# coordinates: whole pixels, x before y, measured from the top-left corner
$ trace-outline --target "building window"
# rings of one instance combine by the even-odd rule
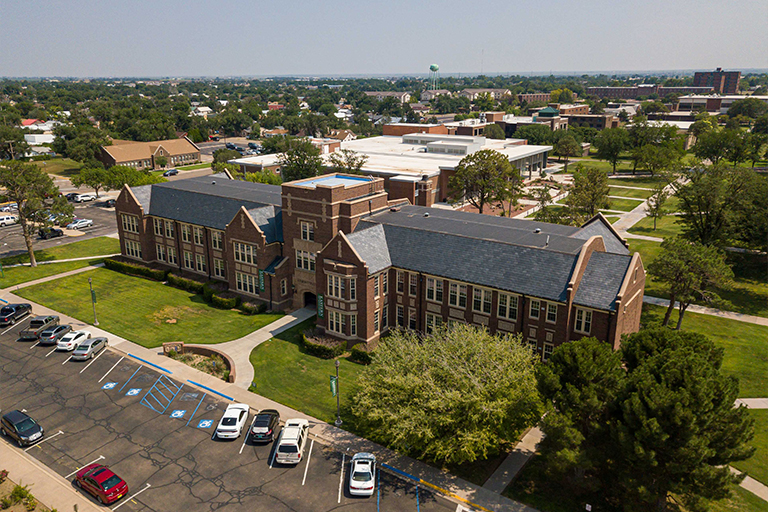
[[[340,311],[329,310],[328,321],[328,330],[335,333],[343,335],[345,330],[346,325],[346,315],[343,315]]]
[[[194,244],[202,246],[203,244],[203,229],[200,227],[195,226],[193,228],[194,240]]]
[[[211,240],[212,248],[218,250],[223,250],[223,233],[220,231],[211,231]]]
[[[296,250],[296,267],[300,269],[307,270],[313,272],[315,271],[315,265],[316,255],[312,252]]]
[[[553,352],[554,348],[553,344],[548,343],[544,343],[543,350],[543,360],[546,361],[550,358]]]
[[[166,238],[174,238],[175,234],[175,225],[173,221],[170,221],[166,220],[165,223],[165,234]]]
[[[154,218],[153,220],[154,230],[154,234],[158,236],[162,236],[163,234],[163,220],[158,218]]]
[[[475,287],[473,290],[473,311],[489,314],[491,313],[492,297],[492,291]]]
[[[161,245],[162,244],[157,244],[156,246],[157,258],[159,261],[166,261],[166,257],[165,246]]]
[[[380,276],[378,275],[374,276],[373,280],[374,286],[374,297],[379,297],[380,293]]]
[[[453,306],[457,306],[462,308],[466,308],[467,304],[467,286],[462,284],[455,283],[451,283],[449,293],[449,304]]]
[[[518,300],[518,296],[503,294],[499,293],[498,316],[500,318],[506,318],[515,321],[517,320]]]
[[[431,333],[434,329],[439,328],[442,324],[442,317],[434,314],[426,313],[426,332],[427,334]]]
[[[199,272],[207,272],[206,260],[204,255],[196,254],[195,258],[196,260],[196,270]]]
[[[280,283],[281,291],[281,295],[283,296],[287,295],[287,279],[282,279]]]
[[[357,324],[356,320],[357,316],[353,314],[354,315],[350,315],[350,335],[356,336],[357,334]]]
[[[182,242],[189,242],[191,241],[190,234],[190,226],[186,224],[182,224],[181,227]]]
[[[388,292],[388,274],[385,270],[385,272],[381,274],[381,284],[382,292],[385,296]]]
[[[350,278],[349,283],[349,288],[350,300],[356,300],[356,279],[354,278]]]
[[[188,251],[184,251],[184,267],[188,269],[193,269],[193,262],[192,253]]]
[[[382,308],[381,325],[382,330],[386,329],[388,325],[388,305],[384,304]]]
[[[126,232],[138,233],[138,217],[133,215],[121,214],[123,230]]]
[[[396,325],[399,327],[404,327],[404,307],[399,305],[396,308]]]
[[[397,292],[403,293],[404,291],[404,283],[405,279],[404,276],[404,272],[398,270],[397,273]]]
[[[584,310],[580,309],[576,309],[576,317],[574,329],[578,332],[585,334],[590,334],[591,330],[592,316],[592,311]]]
[[[328,279],[327,283],[328,287],[327,294],[330,297],[342,299],[346,298],[345,297],[345,286],[346,278],[336,275],[329,274],[327,277]]]
[[[258,287],[257,277],[249,274],[245,274],[240,272],[236,272],[236,286],[237,290],[247,293],[252,294],[256,294]]]
[[[126,241],[125,244],[126,251],[126,255],[136,258],[142,258],[141,244],[137,242],[131,241]]]
[[[414,297],[417,295],[418,281],[418,276],[415,274],[411,273],[410,275],[409,273],[409,295]]]
[[[379,312],[378,310],[374,312],[374,333],[379,332],[380,328],[380,310]]]
[[[167,263],[177,265],[178,263],[177,255],[176,250],[174,247],[167,247]]]
[[[314,232],[314,225],[309,222],[301,222],[301,236],[302,240],[311,241],[315,241]]]
[[[437,302],[442,303],[443,299],[443,281],[440,279],[431,278],[427,278],[427,291],[426,289],[427,300],[433,301]]]
[[[257,264],[256,256],[257,250],[256,246],[248,244],[238,242],[234,242],[234,257],[235,261],[248,264],[255,265]]]
[[[538,300],[532,300],[530,301],[529,312],[529,317],[532,319],[539,319],[540,311],[540,301]]]
[[[214,258],[213,261],[214,272],[214,276],[222,278],[226,277],[224,262],[222,259]]]
[[[557,319],[557,304],[553,304],[549,303],[547,306],[547,310],[546,321],[549,323],[556,323]]]
[[[409,307],[409,319],[408,328],[414,331],[417,327],[417,314],[415,309],[410,309]]]

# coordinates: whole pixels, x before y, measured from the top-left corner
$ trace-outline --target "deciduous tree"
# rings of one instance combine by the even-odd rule
[[[309,141],[301,139],[293,139],[288,141],[288,149],[278,157],[282,179],[287,182],[317,176],[323,174],[323,165],[319,149],[312,145]]]
[[[362,174],[362,169],[369,156],[360,154],[352,150],[346,149],[341,149],[330,154],[328,161],[329,166],[336,172],[348,174]]]
[[[591,217],[597,214],[599,210],[609,207],[609,201],[608,197],[610,190],[606,173],[596,168],[584,167],[577,163],[576,170],[573,174],[574,182],[573,188],[566,199],[568,206],[583,215]]]
[[[597,148],[597,157],[610,163],[613,169],[614,174],[621,154],[628,146],[629,138],[627,132],[621,128],[610,128],[600,131],[595,139],[595,144]]]
[[[647,215],[653,219],[653,229],[656,230],[657,224],[657,220],[665,215],[664,207],[670,194],[667,188],[667,184],[661,183],[655,187],[652,195],[648,198],[647,202],[646,211]]]
[[[86,186],[94,189],[97,197],[99,196],[99,190],[102,189],[109,180],[109,175],[108,171],[101,167],[85,167],[79,171],[79,173],[71,178],[72,185],[78,188]]]
[[[563,158],[565,162],[564,169],[566,173],[570,157],[578,155],[581,151],[581,146],[572,135],[567,135],[560,138],[555,144],[554,149],[554,153]]]
[[[453,193],[464,198],[477,208],[482,215],[485,205],[492,201],[506,190],[509,185],[509,181],[514,177],[514,170],[506,156],[494,150],[480,150],[463,158],[456,167],[456,171],[449,181],[449,186]]]

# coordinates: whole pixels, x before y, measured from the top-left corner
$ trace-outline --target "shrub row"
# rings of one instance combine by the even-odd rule
[[[302,333],[302,346],[307,354],[324,359],[332,359],[341,355],[346,350],[346,344],[342,342],[334,346],[328,346],[312,342],[307,338],[306,334]]]
[[[360,343],[355,345],[351,348],[350,355],[349,359],[354,362],[366,365],[371,364],[372,360],[372,353],[367,351],[365,343]]]
[[[169,271],[166,270],[154,269],[148,267],[107,258],[104,261],[105,268],[126,274],[146,277],[152,280],[159,281],[165,281],[169,275]]]
[[[193,280],[181,277],[171,273],[168,273],[167,280],[168,284],[172,286],[189,292],[198,294],[202,294],[204,286],[203,284]]]
[[[264,313],[267,309],[267,305],[262,303],[263,304],[256,304],[248,302],[242,302],[236,307],[241,311],[246,314],[251,315]]]

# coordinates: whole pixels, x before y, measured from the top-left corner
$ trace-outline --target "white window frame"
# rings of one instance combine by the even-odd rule
[[[377,298],[380,296],[380,277],[381,276],[377,275],[373,277],[374,293],[374,297]]]
[[[226,278],[226,272],[225,270],[224,259],[214,258],[213,261],[214,276],[222,278]]]
[[[388,328],[388,304],[384,304],[382,307],[381,320],[381,330],[383,331]]]
[[[283,296],[287,295],[287,279],[283,279],[280,281],[281,291],[281,296]]]
[[[166,260],[166,255],[165,246],[161,244],[156,244],[156,246],[157,260],[165,262]]]
[[[206,263],[205,256],[201,254],[195,254],[195,269],[197,272],[206,273],[207,271],[207,267]]]
[[[381,284],[382,294],[385,295],[388,293],[388,273],[389,272],[385,271],[381,274]]]
[[[438,278],[428,277],[426,285],[426,299],[433,302],[442,303],[443,301],[443,280]]]
[[[396,305],[396,325],[399,327],[404,328],[405,326],[405,315],[404,306],[400,305]]]
[[[310,222],[301,221],[301,238],[302,240],[314,242],[315,241],[314,232],[314,224]]]
[[[251,265],[257,265],[257,247],[254,245],[241,242],[233,242],[234,261]]]
[[[409,308],[408,311],[409,314],[408,319],[408,324],[407,328],[411,330],[413,330],[417,329],[418,325],[418,318],[416,309],[412,308]]]
[[[244,273],[240,272],[236,272],[236,289],[242,292],[254,295],[258,294],[258,277],[251,274]]]
[[[443,320],[442,316],[430,313],[426,313],[425,324],[425,330],[427,334],[430,334],[433,330],[438,328],[443,324]]]
[[[164,229],[164,223],[162,219],[158,218],[153,218],[154,235],[159,236],[163,236]]]
[[[492,290],[475,286],[473,289],[473,299],[472,310],[475,312],[486,315],[490,315],[492,312],[492,298],[493,294]],[[479,299],[480,304],[478,309],[476,304]],[[480,292],[480,295],[478,299],[478,292]]]
[[[191,270],[194,270],[194,259],[191,251],[184,251],[184,268]]]
[[[574,326],[574,331],[583,334],[589,335],[591,332],[591,327],[593,319],[593,313],[591,310],[587,310],[579,308],[576,308],[576,312]]]
[[[558,306],[554,303],[548,303],[546,313],[546,322],[554,324],[557,322],[557,312]],[[549,319],[552,314],[554,317],[553,319]]]
[[[193,237],[195,245],[202,246],[203,246],[204,235],[203,228],[197,226],[193,226]]]
[[[497,314],[498,318],[502,318],[517,322],[518,315],[519,297],[516,295],[500,293],[498,295],[498,301]]]
[[[221,231],[211,230],[211,245],[213,249],[219,250],[223,250],[223,232]]]
[[[467,285],[454,282],[449,283],[449,305],[466,309],[467,305]]]
[[[315,272],[316,264],[316,254],[313,252],[298,250],[296,250],[296,268],[312,272]]]
[[[174,221],[166,220],[165,223],[165,237],[168,238],[174,238],[175,236],[175,225]]]
[[[181,238],[183,242],[190,243],[191,241],[191,226],[187,224],[181,224]]]
[[[138,225],[138,217],[134,215],[125,214],[121,214],[122,226],[124,232],[134,233],[139,234]]]
[[[404,293],[405,287],[405,274],[403,271],[397,270],[397,278],[396,276],[397,283],[396,288],[397,292],[402,293]]]
[[[350,300],[357,300],[356,297],[356,277],[355,279],[354,277],[349,279],[349,288]]]
[[[125,241],[126,255],[135,258],[142,259],[142,251],[141,244],[138,242],[127,240]]]
[[[380,312],[381,311],[377,310],[374,313],[374,333],[376,333],[380,332]]]
[[[529,302],[529,318],[531,319],[540,320],[540,315],[541,301],[536,299],[531,299]],[[533,314],[535,310],[535,315]]]
[[[170,264],[178,265],[178,260],[177,256],[176,249],[175,247],[167,246],[167,262]]]
[[[542,359],[543,361],[547,361],[551,356],[554,350],[554,345],[551,343],[546,343],[546,341],[543,345],[542,355]]]
[[[355,336],[357,335],[357,315],[355,314],[351,314],[350,316],[349,314],[350,324],[350,335]]]
[[[408,291],[410,297],[416,297],[418,293],[418,278],[417,274],[413,273],[409,273],[409,281],[408,279],[409,293]]]

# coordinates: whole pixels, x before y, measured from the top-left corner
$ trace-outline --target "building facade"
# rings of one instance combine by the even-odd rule
[[[99,160],[107,167],[118,165],[134,167],[138,169],[154,169],[161,167],[156,163],[159,157],[165,158],[167,167],[172,167],[200,162],[200,148],[186,137],[181,138],[149,142],[138,142],[119,140],[113,140],[113,144],[109,146],[101,146]]]
[[[738,71],[723,71],[722,68],[718,68],[714,71],[708,72],[696,72],[694,75],[694,86],[699,87],[711,87],[714,92],[721,94],[737,94],[739,87],[741,73]]]

